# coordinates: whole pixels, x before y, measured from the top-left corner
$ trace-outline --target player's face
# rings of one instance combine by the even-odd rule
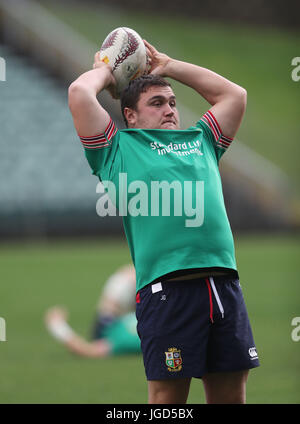
[[[179,129],[179,115],[176,106],[176,98],[172,89],[168,86],[164,87],[154,86],[148,89],[146,93],[141,93],[139,100],[137,104],[136,110],[130,110],[127,117],[129,127],[134,128],[157,129],[162,129],[175,130]]]

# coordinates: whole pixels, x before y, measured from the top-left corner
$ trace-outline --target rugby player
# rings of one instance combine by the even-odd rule
[[[114,274],[109,277],[105,284],[98,303],[95,320],[92,329],[92,340],[90,341],[83,338],[71,328],[67,321],[67,311],[63,308],[56,306],[48,309],[45,315],[45,324],[50,333],[68,349],[73,353],[83,357],[92,358],[101,358],[113,355],[140,353],[140,340],[137,334],[136,328],[135,305],[135,271],[133,265],[127,265],[117,270]]]
[[[245,111],[247,94],[245,89],[208,69],[172,58],[158,50],[145,40],[150,66],[149,74],[133,80],[121,95],[121,108],[127,128],[119,130],[107,112],[97,100],[97,94],[106,89],[113,93],[116,83],[110,66],[100,61],[98,52],[92,69],[81,76],[69,86],[69,105],[76,129],[93,172],[100,180],[114,184],[119,195],[115,200],[117,208],[122,211],[124,227],[136,273],[136,312],[146,374],[148,382],[148,403],[186,403],[192,377],[202,378],[207,403],[246,403],[246,380],[250,369],[260,365],[240,284],[235,257],[233,237],[225,208],[218,165],[222,156],[229,148],[240,125]],[[166,77],[177,81],[194,90],[212,106],[191,128],[181,131],[175,93]],[[150,213],[157,210],[157,199],[150,198],[148,209],[144,207],[153,181],[175,183],[182,188],[182,196],[170,200],[170,214]],[[191,198],[196,205],[200,189],[203,214],[196,222],[187,221],[188,211],[181,215],[173,210],[182,199]],[[130,213],[135,194],[133,188],[141,180],[149,189],[139,213]],[[119,183],[119,175],[126,176],[127,191]]]

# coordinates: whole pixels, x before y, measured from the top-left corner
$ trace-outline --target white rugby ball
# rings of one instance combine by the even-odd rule
[[[142,39],[136,31],[126,27],[118,27],[107,35],[100,49],[100,59],[111,66],[116,82],[116,96],[119,97],[122,90],[126,88],[130,81],[142,75],[147,72],[147,58],[146,49]]]

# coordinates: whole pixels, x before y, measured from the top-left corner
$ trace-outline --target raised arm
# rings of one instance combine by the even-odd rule
[[[154,74],[158,74],[165,77],[169,77],[182,83],[194,89],[206,100],[212,105],[211,111],[217,120],[222,130],[222,133],[228,137],[234,137],[241,123],[246,107],[247,93],[245,89],[228,80],[212,71],[202,67],[173,59],[164,54],[160,53],[150,44],[144,40],[150,60],[151,68],[150,72]]]
[[[69,107],[73,117],[74,125],[79,135],[87,137],[102,133],[104,132],[109,123],[110,119],[109,115],[103,107],[99,103],[97,99],[97,94],[105,89],[114,89],[115,81],[110,67],[99,59],[99,52],[97,52],[95,56],[94,69],[83,74],[70,85],[68,94],[69,98]]]

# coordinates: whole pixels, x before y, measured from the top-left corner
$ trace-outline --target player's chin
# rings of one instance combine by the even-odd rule
[[[171,129],[175,130],[179,129],[179,127],[177,123],[173,122],[169,121],[171,122],[166,122],[161,125],[161,129]]]

